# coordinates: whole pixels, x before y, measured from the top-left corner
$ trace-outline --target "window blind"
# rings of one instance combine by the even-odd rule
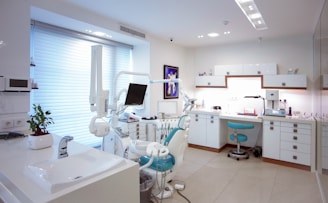
[[[103,89],[110,89],[110,103],[113,98],[113,83],[116,74],[121,71],[132,71],[131,58],[131,47],[125,46],[102,39],[97,40],[95,37],[81,37],[80,33],[77,35],[72,31],[48,25],[41,24],[32,24],[31,35],[31,51],[33,62],[37,65],[31,68],[31,77],[38,85],[38,89],[31,92],[31,104],[41,104],[44,110],[50,110],[55,124],[49,126],[48,130],[52,133],[62,136],[69,135],[73,136],[75,141],[89,146],[98,147],[101,143],[101,139],[89,133],[89,124],[91,119],[96,113],[90,112],[89,99],[90,84],[91,62],[91,46],[98,44],[103,45]],[[129,82],[129,77],[122,77],[117,85],[116,91],[126,87]]]

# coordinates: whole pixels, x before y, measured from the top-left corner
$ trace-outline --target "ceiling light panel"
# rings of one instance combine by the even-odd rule
[[[254,1],[255,0],[234,0],[252,25],[256,30],[263,30],[268,29],[268,28],[261,14]]]

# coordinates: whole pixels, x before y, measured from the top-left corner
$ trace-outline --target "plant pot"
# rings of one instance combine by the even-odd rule
[[[32,135],[28,135],[28,147],[31,149],[43,149],[49,147],[53,144],[53,138],[51,134],[44,134],[46,135],[36,136]]]

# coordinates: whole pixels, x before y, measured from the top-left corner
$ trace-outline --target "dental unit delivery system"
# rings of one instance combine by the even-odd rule
[[[129,75],[133,75],[144,76],[148,78],[150,84],[157,83],[162,83],[175,82],[180,83],[179,88],[181,94],[185,102],[183,112],[187,110],[187,109],[191,110],[194,106],[194,101],[197,99],[190,99],[187,95],[182,88],[182,83],[180,79],[169,79],[151,80],[149,74],[143,73],[125,71],[119,72],[116,76],[114,80],[113,96],[114,96],[113,104],[111,105],[108,104],[109,90],[104,90],[102,82],[102,45],[96,45],[92,47],[91,69],[90,92],[90,96],[89,100],[91,113],[95,111],[98,113],[90,120],[89,131],[97,137],[103,137],[109,134],[110,130],[110,126],[108,121],[103,118],[108,117],[108,109],[111,109],[111,113],[112,119],[111,125],[114,129],[117,124],[118,116],[116,115],[118,108],[117,103],[122,93],[127,90],[121,90],[116,96],[116,85],[119,78],[122,74]],[[132,117],[140,121],[142,120],[141,117],[131,114],[131,118]],[[152,122],[150,121],[144,121],[147,122]]]

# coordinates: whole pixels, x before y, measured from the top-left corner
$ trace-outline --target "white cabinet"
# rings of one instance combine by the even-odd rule
[[[244,64],[243,67],[243,75],[276,75],[277,73],[277,64]]]
[[[324,89],[328,89],[328,74],[323,74],[322,77],[321,81],[322,79],[322,88]]]
[[[310,124],[303,124],[291,122],[281,122],[281,143],[280,159],[284,161],[305,165],[311,165],[311,145],[312,129]]]
[[[195,86],[198,87],[226,87],[226,83],[225,76],[197,76],[195,79]]]
[[[119,121],[118,126],[123,134],[128,136],[132,139],[134,139],[147,140],[146,129],[146,125],[145,123],[133,122],[120,122]]]
[[[220,148],[219,137],[219,116],[209,115],[207,115],[206,122],[206,146],[213,148]]]
[[[238,75],[242,75],[243,69],[242,65],[241,64],[237,64],[235,65],[218,65],[214,66],[214,75],[220,75],[229,76]]]
[[[315,168],[315,142],[314,144],[315,128],[313,122],[296,120],[282,119],[264,119],[263,124],[263,157],[287,162],[308,166],[312,166],[311,167],[312,172]]]
[[[245,64],[225,65],[218,65],[214,66],[214,75],[237,76],[241,76],[260,75],[270,75],[277,74],[277,64],[271,63],[269,64]]]
[[[190,144],[194,144],[204,146],[206,145],[206,132],[205,134],[206,128],[206,115],[200,114],[189,114],[190,116],[190,122],[189,135],[188,139]]]
[[[307,87],[307,80],[306,75],[292,75],[286,74],[288,75],[265,75],[263,76],[262,87],[265,88],[275,88],[282,89],[286,88],[299,89],[306,89]]]
[[[220,134],[219,136],[220,128],[220,123],[219,116],[217,115],[204,114],[194,113],[189,113],[191,120],[190,119],[189,139],[189,143],[192,144],[218,149],[224,145],[225,143],[220,142]]]
[[[321,146],[321,150],[322,164],[322,168],[324,169],[328,169],[328,125],[326,124],[321,126],[322,128]]]
[[[280,158],[280,121],[264,120],[263,123],[263,157],[279,160]]]

